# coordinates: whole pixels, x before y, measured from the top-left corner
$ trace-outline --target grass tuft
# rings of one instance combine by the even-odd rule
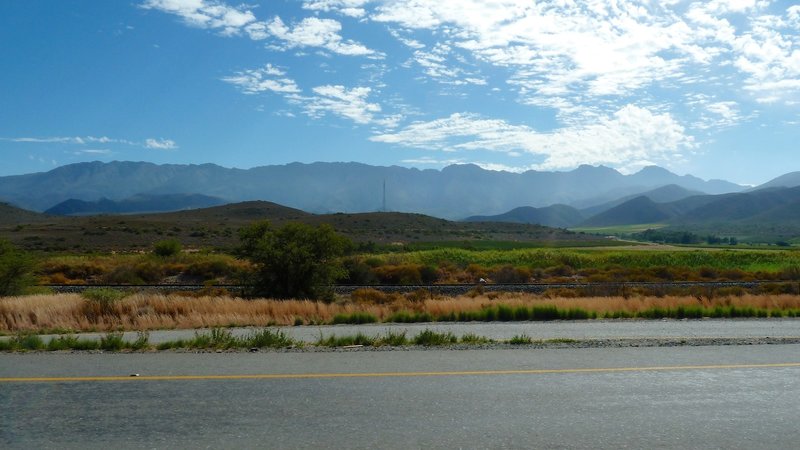
[[[533,339],[529,336],[528,336],[524,334],[520,335],[516,335],[511,338],[508,342],[509,344],[514,345],[529,345],[533,343]]]
[[[414,337],[412,341],[415,345],[428,346],[440,346],[458,343],[458,339],[452,332],[440,333],[429,329],[425,329]]]

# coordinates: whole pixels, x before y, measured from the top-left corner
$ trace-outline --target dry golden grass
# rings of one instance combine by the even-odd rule
[[[753,295],[733,296],[710,299],[687,296],[679,297],[630,297],[546,298],[529,294],[506,293],[471,297],[467,296],[435,298],[415,302],[398,295],[391,303],[375,304],[347,301],[328,304],[314,301],[292,300],[285,301],[265,299],[248,300],[228,297],[204,297],[198,298],[153,294],[135,294],[110,304],[99,314],[91,314],[90,301],[76,294],[42,295],[0,298],[0,332],[59,330],[86,331],[176,329],[186,329],[223,326],[247,326],[292,325],[299,320],[303,323],[329,323],[338,314],[369,313],[381,321],[398,311],[404,310],[429,313],[434,316],[480,310],[488,306],[501,304],[512,307],[553,305],[560,309],[578,308],[602,315],[620,311],[635,313],[653,308],[702,307],[712,308],[719,306],[751,307],[768,310],[800,310],[800,295]]]

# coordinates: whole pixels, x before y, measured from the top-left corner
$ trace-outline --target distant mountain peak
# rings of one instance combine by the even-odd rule
[[[635,174],[650,175],[656,174],[665,175],[676,175],[667,169],[654,165],[645,166]]]
[[[474,164],[450,165],[441,170],[378,166],[349,162],[294,163],[242,169],[231,169],[212,164],[188,165],[122,161],[108,163],[96,162],[74,164],[42,173],[5,177],[0,177],[0,197],[32,210],[43,211],[68,199],[93,202],[102,196],[119,203],[141,193],[159,195],[196,193],[229,201],[266,200],[314,213],[337,212],[357,213],[381,210],[384,199],[382,181],[387,179],[385,197],[387,209],[400,212],[411,212],[452,219],[475,215],[497,214],[522,205],[540,207],[560,203],[576,206],[581,202],[591,201],[595,205],[669,184],[676,184],[688,190],[715,193],[741,191],[741,186],[721,183],[716,185],[688,177],[680,177],[665,171],[658,175],[625,176],[610,167],[583,165],[571,171],[531,171],[520,173],[486,170]]]

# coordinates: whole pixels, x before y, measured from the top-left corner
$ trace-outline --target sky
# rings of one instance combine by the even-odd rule
[[[215,0],[27,0],[0,2],[0,175],[40,172],[76,162],[124,160],[182,164],[211,163],[240,168],[295,162],[342,161],[436,169],[455,163],[472,163],[493,171],[570,170],[582,164],[603,165],[631,174],[648,165],[659,165],[674,172],[755,185],[800,168],[800,5],[795,1],[743,0],[682,1],[380,0],[267,0],[246,2]]]

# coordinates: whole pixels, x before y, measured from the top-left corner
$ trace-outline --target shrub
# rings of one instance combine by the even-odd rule
[[[81,311],[84,316],[92,322],[103,316],[115,314],[116,304],[125,297],[127,296],[127,293],[122,291],[108,288],[91,288],[86,290],[81,294],[86,300],[82,306]]]
[[[255,331],[244,339],[247,347],[270,348],[280,348],[292,346],[296,343],[282,331],[275,331],[267,329],[259,331]]]
[[[520,335],[516,335],[511,338],[508,342],[509,344],[514,345],[527,345],[532,344],[533,341],[531,337],[524,334]]]
[[[126,347],[123,337],[123,333],[115,333],[111,332],[101,337],[99,348],[103,350],[112,351],[117,351],[121,350]]]
[[[357,303],[372,304],[383,304],[392,302],[395,298],[395,296],[390,295],[378,290],[370,288],[355,289],[351,294],[351,300]]]
[[[46,347],[41,337],[35,334],[20,334],[15,337],[11,346],[13,348],[15,347],[22,350],[41,350]]]
[[[356,345],[370,346],[375,345],[376,339],[359,332],[353,336],[347,336],[339,337],[332,335],[326,338],[320,337],[316,343],[317,346],[334,347],[340,347]]]
[[[153,247],[153,253],[160,257],[169,257],[177,255],[182,251],[182,245],[178,240],[174,239],[170,239],[166,240],[163,240],[155,243]]]
[[[421,266],[416,264],[404,264],[402,265],[393,265],[381,266],[373,269],[373,273],[382,284],[395,285],[410,285],[422,283],[422,276],[420,270]]]
[[[241,230],[240,235],[241,244],[237,253],[251,261],[255,269],[251,280],[252,294],[281,298],[322,298],[331,296],[330,284],[345,274],[337,260],[353,245],[348,239],[337,234],[330,225],[324,224],[316,227],[300,223],[289,223],[280,228],[274,228],[267,221],[256,223]]]
[[[454,344],[458,342],[458,339],[452,332],[440,333],[427,329],[415,336],[412,342],[416,345],[427,346],[437,346],[441,345]]]
[[[406,331],[396,332],[388,331],[385,335],[378,338],[375,343],[376,346],[381,346],[385,345],[392,346],[403,346],[408,345],[409,342],[406,336]]]
[[[413,303],[421,303],[430,298],[432,298],[432,293],[425,289],[418,289],[405,295],[407,301]]]
[[[126,265],[122,265],[115,268],[110,272],[103,276],[103,282],[111,284],[124,284],[131,285],[142,284],[143,280],[139,276],[135,269]]]
[[[522,268],[516,268],[509,264],[493,270],[490,275],[492,280],[497,283],[508,284],[525,283],[529,281],[531,277],[531,273],[530,270]]]
[[[375,275],[371,270],[371,266],[365,262],[356,257],[344,259],[342,265],[347,274],[338,281],[344,284],[359,285],[368,285],[377,284],[378,281]]]
[[[361,324],[374,323],[378,321],[374,315],[367,312],[354,312],[350,314],[343,313],[335,315],[331,322],[334,324]]]
[[[34,264],[32,258],[25,253],[17,249],[7,241],[0,239],[0,296],[7,296],[20,295],[29,287],[33,285],[34,281],[32,276],[32,272]]]
[[[143,261],[135,265],[134,271],[137,277],[146,283],[158,283],[163,277],[163,270],[161,265],[153,261]]]
[[[185,270],[185,274],[207,280],[219,278],[227,276],[232,276],[236,275],[236,269],[232,267],[224,260],[218,257],[207,256],[202,259],[189,263]]]

